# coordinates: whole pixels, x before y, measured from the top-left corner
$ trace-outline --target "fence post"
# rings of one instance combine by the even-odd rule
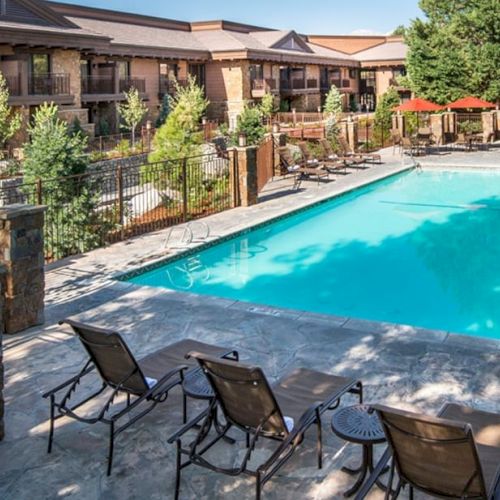
[[[121,240],[123,240],[125,235],[124,232],[124,204],[123,181],[123,176],[122,167],[120,164],[117,169],[117,181],[118,203],[118,213],[121,235]]]
[[[42,205],[42,179],[40,178],[38,178],[36,182],[36,193],[37,205]]]
[[[182,174],[183,184],[182,188],[183,198],[183,222],[187,222],[188,206],[188,201],[187,196],[188,196],[187,173],[187,158],[182,159]]]

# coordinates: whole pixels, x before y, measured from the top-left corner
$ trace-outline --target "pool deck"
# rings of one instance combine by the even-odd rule
[[[163,249],[167,231],[162,231],[57,263],[47,271],[46,324],[19,335],[4,338],[6,418],[6,438],[0,445],[0,498],[8,500],[67,497],[89,499],[140,498],[173,499],[174,449],[165,441],[180,425],[180,399],[178,394],[117,438],[114,472],[110,479],[105,476],[106,428],[61,419],[56,429],[54,452],[47,456],[48,406],[40,394],[75,373],[84,361],[83,351],[67,328],[57,326],[57,321],[68,316],[120,331],[138,357],[182,338],[194,338],[207,342],[233,346],[240,351],[242,360],[261,365],[272,381],[299,365],[363,380],[366,400],[435,413],[446,401],[455,401],[492,411],[500,412],[500,342],[467,337],[446,332],[266,307],[235,301],[137,286],[109,279],[114,275],[177,252]],[[290,192],[291,180],[270,182],[259,206],[239,208],[206,218],[213,236],[223,237],[399,172],[410,166],[386,149],[383,164],[326,183],[304,182],[300,191]],[[331,433],[328,416],[324,422],[325,457],[323,470],[315,468],[314,431],[306,440],[306,444],[264,489],[265,499],[316,499],[339,498],[352,480],[339,469],[346,464],[354,465],[361,456],[359,445],[347,445]],[[252,499],[254,492],[252,479],[230,478],[194,466],[184,470],[181,499]],[[461,153],[417,159],[423,166],[500,167],[499,149],[483,153]],[[241,456],[242,442],[233,446],[222,445],[218,452],[221,461],[226,464]],[[370,496],[382,498],[377,490]],[[344,405],[355,399],[346,397]]]

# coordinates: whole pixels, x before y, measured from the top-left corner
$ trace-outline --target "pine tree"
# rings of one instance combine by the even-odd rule
[[[171,103],[170,105],[171,97],[167,94],[166,93],[163,97],[161,106],[160,111],[158,117],[156,121],[156,128],[160,128],[166,121],[171,111]]]
[[[0,159],[2,159],[2,151],[7,141],[14,136],[21,126],[22,120],[21,114],[16,112],[8,105],[9,93],[6,80],[0,71]]]
[[[390,87],[378,100],[375,115],[374,122],[376,137],[379,143],[381,144],[389,137],[392,126],[393,108],[400,104],[400,98],[397,91],[394,87]]]
[[[324,113],[328,115],[332,115],[336,117],[342,113],[343,107],[343,99],[342,95],[339,91],[335,85],[332,85],[329,91],[326,96],[324,107]]]

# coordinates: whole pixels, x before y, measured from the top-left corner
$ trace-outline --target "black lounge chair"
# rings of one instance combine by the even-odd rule
[[[43,395],[44,398],[50,398],[50,424],[48,453],[51,453],[54,433],[54,422],[60,418],[69,417],[85,423],[92,424],[99,422],[109,425],[109,446],[107,475],[111,473],[115,437],[149,412],[158,404],[166,400],[171,389],[181,384],[200,370],[193,361],[187,362],[186,354],[195,349],[211,355],[238,359],[238,352],[188,339],[174,343],[140,359],[136,360],[121,335],[115,332],[70,320],[64,320],[60,324],[69,323],[90,357],[78,374]],[[96,370],[102,382],[100,388],[74,403],[77,388],[85,381],[83,377]],[[82,416],[76,413],[77,409],[103,395],[101,408],[91,416]],[[143,405],[141,413],[136,413],[119,426],[118,421]],[[125,405],[112,407],[118,395],[126,395]],[[186,395],[183,393],[183,422],[186,423]],[[55,399],[59,393],[61,399]],[[102,394],[107,390],[108,395]]]
[[[320,158],[314,158],[310,151],[306,142],[300,142],[297,144],[302,154],[305,164],[308,165],[313,166],[321,164],[326,171],[333,174],[338,174],[341,169],[345,175],[347,172],[347,165],[345,161],[341,159],[337,158],[327,158],[325,155]]]
[[[232,476],[246,474],[256,478],[256,499],[260,499],[263,486],[293,454],[302,442],[304,434],[312,425],[316,425],[318,434],[317,441],[318,467],[322,467],[321,417],[324,412],[338,407],[341,397],[347,393],[357,394],[362,403],[362,383],[354,379],[335,376],[305,369],[298,369],[271,386],[260,368],[192,352],[191,356],[195,358],[209,380],[215,396],[209,408],[169,438],[169,443],[176,443],[177,451],[175,498],[179,496],[181,470],[192,464]],[[239,465],[225,469],[209,461],[205,454],[233,428],[240,429],[246,436],[247,449]],[[267,438],[280,442],[267,461],[254,468],[248,468],[248,462],[259,438]],[[207,438],[213,423],[214,410],[219,407],[227,423],[213,437]],[[200,424],[200,428],[194,441],[182,445],[183,435]],[[182,456],[188,456],[184,462]]]
[[[496,500],[500,498],[500,415],[486,412],[455,404],[446,404],[439,413],[437,418],[393,409],[377,405],[372,408],[377,411],[389,443],[389,449],[383,456],[370,479],[356,499],[364,498],[377,476],[393,456],[389,483],[392,498],[397,498],[402,488],[409,485],[411,499],[415,490],[440,498],[473,499]],[[396,489],[392,491],[392,484],[395,470],[398,474],[399,479]]]

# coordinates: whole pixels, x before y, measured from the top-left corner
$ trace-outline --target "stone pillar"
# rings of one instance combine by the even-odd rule
[[[347,139],[349,144],[352,151],[356,151],[358,144],[358,123],[352,120],[347,122]]]
[[[440,145],[444,144],[444,116],[441,114],[430,114],[430,127],[432,134],[435,139],[437,144]]]
[[[500,110],[496,110],[492,112],[494,119],[495,137],[496,139],[500,138]]]
[[[234,148],[234,154],[236,155],[237,169],[237,178],[235,181],[239,194],[240,206],[250,206],[256,204],[258,199],[257,172],[257,147],[253,146],[241,147]]]
[[[3,315],[3,308],[4,302],[3,293],[4,284],[5,270],[2,265],[0,268],[0,442],[4,437],[5,433],[4,420],[4,401],[3,397],[4,379],[3,356],[3,351],[2,344],[4,328]]]
[[[348,129],[347,122],[345,121],[340,121],[339,123],[338,121],[339,131],[340,135],[346,139],[347,141],[348,139]]]
[[[13,334],[44,322],[44,245],[43,236],[44,214],[46,207],[29,205],[15,204],[0,208],[0,262],[5,266],[6,272],[5,276],[4,303],[3,315],[6,334]]]
[[[495,123],[495,119],[494,112],[488,111],[490,112],[483,112],[482,115],[482,121],[483,135],[486,139],[487,138],[492,136],[495,137],[495,128],[494,130]]]

